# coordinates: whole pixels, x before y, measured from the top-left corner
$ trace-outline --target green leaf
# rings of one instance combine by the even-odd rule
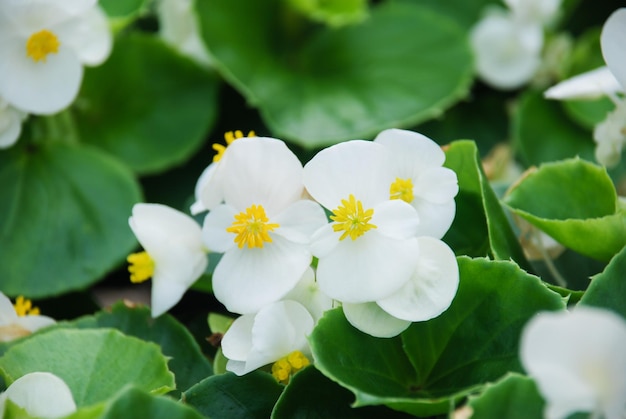
[[[169,358],[169,369],[174,373],[176,381],[176,388],[182,391],[192,386],[213,373],[211,365],[207,358],[202,353],[198,344],[188,330],[172,316],[166,314],[154,319],[151,316],[149,308],[145,307],[128,308],[121,302],[112,306],[110,312],[100,312],[95,315],[81,318],[64,326],[83,328],[115,328],[126,334],[146,341],[153,342],[159,345],[164,355]]]
[[[21,294],[34,298],[54,295],[86,287],[99,279],[128,255],[137,244],[127,222],[133,204],[142,199],[137,181],[126,167],[98,150],[88,147],[49,143],[45,145],[29,145],[24,140],[20,145],[0,154],[0,243],[11,243],[0,252],[0,289],[7,295]]]
[[[603,272],[593,277],[589,286],[580,301],[581,304],[603,308],[612,310],[626,318],[626,302],[624,298],[626,294],[626,282],[624,276],[626,269],[626,246],[620,252],[613,257]]]
[[[523,419],[540,418],[544,417],[543,411],[545,403],[536,386],[532,379],[518,374],[509,374],[501,380],[493,384],[488,385],[483,393],[479,396],[470,398],[469,404],[473,411],[472,419]]]
[[[512,262],[459,257],[460,281],[459,290],[450,308],[437,318],[424,322],[414,323],[399,337],[388,339],[378,339],[357,331],[348,323],[340,309],[331,310],[322,318],[310,337],[316,367],[332,380],[351,390],[356,396],[355,406],[386,404],[394,409],[421,416],[445,413],[458,400],[479,388],[487,381],[494,381],[508,372],[522,370],[517,354],[521,331],[526,322],[538,311],[565,309],[562,297],[547,288],[539,279],[524,272]]]
[[[183,393],[182,401],[195,408],[207,417],[238,419],[245,419],[268,418],[283,388],[271,375],[257,370],[243,376],[239,377],[230,372],[222,375],[217,375],[207,378]]]
[[[579,159],[572,159],[564,161],[544,164],[537,170],[530,172],[510,192],[503,201],[518,215],[548,234],[565,246],[585,255],[601,260],[607,261],[626,244],[626,213],[617,212],[617,195],[613,184],[605,169]]]
[[[115,0],[99,0],[99,4],[110,18],[126,18],[137,15],[145,6],[147,0],[127,0],[123,1]]]
[[[544,99],[541,92],[528,91],[521,98],[513,116],[512,127],[513,140],[520,157],[527,166],[538,165],[542,163],[578,156],[590,161],[595,161],[594,154],[594,145],[591,132],[585,130],[575,123],[564,112],[560,102]]]
[[[200,419],[204,417],[198,412],[191,408],[164,396],[158,396],[152,395],[135,387],[131,387],[122,392],[107,408],[102,416],[97,417],[103,419],[134,418],[165,419]]]
[[[104,64],[86,71],[81,90],[75,106],[77,126],[82,138],[118,157],[138,173],[154,173],[184,162],[200,147],[216,117],[217,83],[215,77],[190,60],[175,52],[154,36],[134,34],[118,38],[112,54]]]
[[[220,71],[251,103],[259,108],[265,121],[275,134],[309,148],[336,143],[343,140],[371,136],[386,128],[411,125],[434,117],[466,95],[473,76],[472,55],[464,32],[452,21],[415,4],[382,4],[372,9],[369,19],[359,24],[337,29],[325,27],[306,28],[281,9],[281,0],[254,2],[243,0],[212,0],[197,3],[204,38]]]
[[[13,346],[0,359],[0,372],[8,386],[16,379],[30,372],[43,371],[51,372],[64,380],[71,390],[77,406],[87,406],[109,399],[127,384],[132,384],[144,390],[159,394],[169,391],[174,388],[174,376],[167,368],[167,361],[157,345],[124,335],[118,331],[113,329],[83,330],[58,329],[36,335],[31,338]]]
[[[499,0],[467,0],[460,2],[453,2],[437,0],[396,0],[394,1],[409,3],[418,3],[423,6],[453,19],[467,30],[471,29],[479,20],[486,11],[488,6],[497,5],[504,9],[504,5]]]
[[[332,26],[338,27],[359,22],[366,18],[368,14],[367,0],[288,0],[288,3],[297,10],[312,20]]]
[[[506,260],[513,259],[522,267],[528,268],[529,264],[524,256],[518,241],[504,212],[483,171],[478,151],[474,141],[456,141],[446,148],[446,160],[444,165],[457,173],[459,184],[459,193],[455,199],[457,209],[455,219],[449,231],[444,236],[443,240],[450,245],[457,255],[482,256],[489,255],[496,259]]]

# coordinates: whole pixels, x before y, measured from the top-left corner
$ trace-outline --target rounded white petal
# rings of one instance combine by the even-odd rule
[[[332,252],[319,259],[317,270],[317,278],[320,289],[332,298],[343,302],[358,303],[369,302],[379,300],[392,294],[405,284],[410,278],[413,272],[419,251],[417,239],[413,238],[402,240],[387,237],[375,231],[371,230],[355,240],[347,238],[339,242]]]
[[[565,80],[553,86],[544,92],[544,97],[549,99],[564,100],[596,99],[615,92],[624,91],[622,87],[608,67],[601,67],[594,70],[580,74]]]
[[[274,223],[278,223],[280,227],[275,230],[275,234],[279,235],[293,242],[305,244],[309,244],[312,236],[319,228],[327,224],[328,220],[324,211],[318,203],[308,200],[300,200],[292,204],[270,221]]]
[[[5,42],[0,45],[0,95],[13,106],[29,113],[40,114],[52,114],[62,110],[71,104],[77,95],[82,78],[83,68],[75,54],[68,45],[61,44],[57,53],[48,54],[45,61],[36,62],[25,54],[26,39],[20,39],[16,42]]]
[[[27,315],[25,316],[19,316],[15,322],[18,325],[31,332],[34,332],[42,328],[50,326],[55,324],[56,322],[54,319],[47,316],[37,315]]]
[[[265,244],[263,248],[233,247],[223,255],[216,268],[213,275],[213,288],[215,296],[230,312],[243,314],[253,313],[265,306],[279,300],[295,286],[311,262],[312,257],[306,246],[290,242],[282,237],[270,234],[274,241]]]
[[[212,163],[203,170],[196,183],[195,190],[195,201],[192,205],[190,209],[191,214],[195,215],[199,213],[203,212],[209,209],[205,204],[203,199],[203,195],[205,191],[210,184],[210,181],[218,164]],[[217,205],[221,202],[221,198],[216,202],[208,202],[212,204],[211,207],[215,207]],[[209,194],[209,198],[213,195],[208,190]]]
[[[22,119],[22,114],[18,111],[10,106],[5,106],[4,109],[1,105],[2,100],[0,98],[0,149],[10,147],[15,144],[21,134]]]
[[[429,237],[418,237],[420,251],[417,266],[411,278],[405,285],[392,295],[377,302],[380,307],[394,317],[409,321],[424,321],[438,316],[450,306],[456,294],[459,283],[459,268],[454,253],[443,241]]]
[[[615,413],[623,414],[626,410],[626,376],[624,372],[626,368],[626,320],[614,313],[607,310],[578,305],[572,312],[543,312],[531,319],[525,327],[521,336],[520,357],[524,368],[535,380],[547,404],[547,412],[553,417],[564,417],[568,414],[582,409],[589,410],[593,405],[596,412],[612,418],[620,417]]]
[[[238,212],[232,207],[228,205],[219,205],[206,215],[204,221],[202,231],[203,242],[210,251],[222,253],[227,251],[236,245],[235,240],[236,234],[226,231],[233,223]]]
[[[46,372],[34,372],[25,375],[14,381],[7,389],[4,395],[13,402],[26,410],[29,415],[42,418],[57,418],[66,416],[76,411],[76,406],[71,391],[65,382],[60,378],[53,374]]]
[[[98,5],[88,10],[84,13],[67,20],[58,25],[54,29],[62,44],[64,43],[70,46],[82,64],[90,66],[95,66],[104,62],[110,54],[112,49],[113,41],[112,35],[107,17],[103,10]]]
[[[197,61],[204,64],[210,64],[210,59],[206,48],[200,37],[199,31],[199,27],[194,9],[192,0],[159,0],[157,3],[157,10],[159,21],[159,33],[163,39],[183,53],[193,58]]]
[[[415,196],[437,204],[443,204],[448,202],[454,198],[457,194],[459,189],[457,175],[453,170],[443,167],[436,167],[423,171],[420,175],[414,182],[414,194]]]
[[[221,342],[221,346],[223,353],[229,360],[240,361],[245,361],[249,353],[252,349],[252,329],[255,319],[255,314],[248,314],[237,317],[224,335]]]
[[[262,205],[267,215],[271,218],[301,198],[303,192],[302,175],[302,165],[293,152],[289,150],[283,141],[271,138],[249,137],[239,139],[229,145],[219,163],[218,169],[225,202],[241,212],[252,205]]]
[[[439,145],[429,138],[419,133],[407,130],[397,129],[387,129],[378,134],[374,141],[376,143],[382,144],[390,150],[394,168],[396,172],[396,176],[402,178],[416,178],[421,170],[425,168],[436,167],[441,166],[445,160],[445,154]]]
[[[350,193],[363,203],[364,208],[370,208],[382,201],[389,199],[389,187],[394,180],[385,147],[376,143],[359,140],[355,140],[336,144],[317,153],[304,167],[304,185],[311,196],[322,205],[331,211],[341,204],[341,200],[348,199]]]
[[[96,5],[97,0],[66,0],[62,1],[54,0],[32,0],[28,1],[16,0],[3,0],[0,4],[0,19],[5,16],[19,34],[27,37],[31,34],[43,29],[51,29],[58,24],[75,16],[85,13]]]
[[[310,247],[311,253],[316,257],[321,259],[325,257],[335,249],[339,242],[337,233],[333,229],[332,224],[328,223],[320,228],[312,235]]]
[[[554,19],[561,5],[561,0],[504,0],[505,4],[513,11],[517,18],[526,21],[538,23],[546,23]]]
[[[396,336],[404,331],[411,325],[411,321],[402,320],[392,316],[383,310],[375,303],[369,303],[353,304],[343,303],[343,311],[348,321],[357,329],[372,336],[382,338],[388,338]]]
[[[601,46],[603,55],[608,67],[624,89],[626,89],[626,54],[624,54],[624,39],[626,39],[626,8],[620,8],[611,14],[611,15],[605,23],[602,30],[601,37]]]
[[[412,206],[401,200],[389,200],[380,203],[374,207],[374,213],[370,222],[377,226],[376,232],[389,238],[398,239],[407,239],[416,235],[420,224],[420,220],[416,211]],[[342,232],[335,233],[338,240]]]
[[[521,24],[515,21],[512,16],[501,14],[490,14],[481,20],[471,31],[470,39],[475,55],[477,72],[484,81],[494,87],[502,89],[513,89],[521,86],[530,80],[540,65],[540,54],[543,42],[543,33],[540,25],[526,24]]]
[[[420,217],[420,223],[417,234],[419,236],[427,236],[439,239],[443,237],[449,229],[454,220],[456,211],[456,205],[454,199],[442,204],[435,204],[431,202],[415,198],[412,204],[417,211]]]
[[[321,291],[315,279],[315,274],[312,268],[310,266],[305,272],[300,280],[296,285],[283,299],[292,300],[300,303],[307,309],[314,319],[315,323],[323,316],[324,312],[332,308],[333,306],[333,300]]]
[[[10,300],[7,296],[0,292],[0,326],[14,324],[18,318],[18,316],[13,305]]]

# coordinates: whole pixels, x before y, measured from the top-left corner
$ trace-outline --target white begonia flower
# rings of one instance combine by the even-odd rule
[[[501,89],[515,89],[527,83],[533,76],[541,64],[541,51],[543,44],[543,30],[540,23],[524,22],[516,18],[512,13],[494,12],[488,14],[473,27],[470,34],[470,41],[474,52],[476,63],[476,69],[481,79],[491,86]]]
[[[299,303],[289,300],[283,300],[271,304],[263,308],[257,314],[245,314],[236,319],[224,335],[220,345],[224,355],[228,360],[226,369],[238,375],[243,375],[265,365],[275,362],[284,357],[294,354],[298,360],[303,361],[303,357],[310,356],[310,349],[308,344],[307,337],[312,331],[314,326],[314,320],[310,313]],[[293,365],[296,369],[298,365]]]
[[[418,235],[440,238],[447,232],[454,219],[456,206],[454,199],[459,190],[456,172],[442,166],[445,160],[445,155],[440,146],[426,136],[412,131],[396,129],[389,129],[381,132],[373,142],[383,144],[390,152],[391,164],[393,173],[396,178],[390,187],[391,199],[401,199],[410,204],[416,209],[420,220]]]
[[[16,405],[26,410],[27,414],[33,417],[51,419],[64,417],[71,414],[77,410],[71,391],[65,382],[57,376],[48,372],[32,372],[24,375],[13,382],[0,396],[0,415],[5,412],[7,399]]]
[[[518,19],[525,22],[541,23],[543,24],[548,23],[555,18],[561,5],[561,0],[504,0],[505,3],[516,17]]]
[[[27,114],[13,107],[7,102],[0,97],[0,149],[10,147],[15,144],[21,134],[21,128],[23,120],[26,118]]]
[[[132,282],[142,282],[152,277],[151,306],[152,316],[157,317],[178,303],[186,291],[204,272],[208,264],[207,251],[203,244],[201,227],[189,216],[168,206],[157,204],[137,204],[133,206],[132,215],[129,219],[129,224],[137,239],[145,251],[128,256]]]
[[[334,299],[349,303],[367,303],[389,297],[401,288],[410,279],[416,265],[419,247],[416,237],[419,221],[418,213],[412,206],[400,199],[390,200],[390,187],[395,181],[391,164],[390,151],[384,145],[366,141],[356,140],[338,144],[322,150],[304,166],[304,184],[311,196],[318,202],[332,212],[333,222],[322,227],[313,235],[311,248],[314,255],[319,258],[317,269],[317,280],[321,290]]]
[[[221,190],[215,194],[223,197],[224,203],[212,208],[205,218],[203,228],[204,243],[210,250],[224,253],[213,274],[213,288],[215,296],[231,312],[242,314],[253,313],[285,296],[298,282],[310,264],[312,255],[308,248],[311,234],[327,222],[324,211],[317,203],[303,199],[302,166],[299,160],[282,141],[271,138],[242,138],[230,144],[213,175],[214,182]]]
[[[0,342],[4,342],[28,335],[42,328],[55,324],[55,320],[46,316],[39,315],[39,309],[32,306],[31,301],[18,296],[15,305],[0,291]]]
[[[208,51],[200,36],[200,30],[198,21],[194,6],[196,0],[159,0],[157,4],[157,11],[159,23],[159,34],[165,41],[184,54],[190,57],[199,63],[205,66],[210,66],[211,60]]]
[[[77,95],[82,79],[83,65],[97,65],[104,61],[111,51],[112,39],[106,16],[97,5],[96,0],[33,0],[29,1],[5,0],[0,3],[0,96],[15,107],[29,113],[40,114],[52,114],[60,111],[70,105]]]
[[[626,320],[614,313],[606,310],[578,305],[571,313],[566,311],[541,313],[532,318],[524,328],[521,339],[520,356],[523,366],[536,383],[546,402],[545,415],[547,419],[556,419],[565,418],[576,412],[593,412],[596,417],[603,417],[607,419],[620,419],[626,416],[626,327]]]

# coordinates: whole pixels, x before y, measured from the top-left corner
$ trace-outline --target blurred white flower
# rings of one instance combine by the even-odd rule
[[[624,319],[611,311],[578,305],[571,313],[566,311],[541,313],[532,318],[525,327],[521,339],[520,356],[523,366],[536,383],[546,402],[545,415],[547,419],[556,419],[565,418],[576,412],[592,412],[595,417],[603,417],[607,419],[623,419],[626,413],[626,323]]]
[[[105,14],[97,5],[96,0],[33,0],[29,1],[5,0],[0,3],[0,96],[15,107],[29,113],[40,114],[52,114],[60,111],[70,105],[77,95],[82,79],[84,65],[98,65],[106,59],[110,52],[112,44],[112,37]]]
[[[566,100],[572,100],[597,99],[604,96],[623,91],[622,87],[608,67],[601,67],[596,69],[573,77],[565,80],[551,87],[544,92],[544,97],[549,99]]]
[[[159,22],[159,33],[164,40],[178,50],[204,66],[210,66],[211,60],[208,51],[204,43],[200,37],[199,26],[194,6],[196,0],[159,0],[157,4],[157,11]]]
[[[42,328],[55,324],[55,320],[49,317],[40,315],[39,309],[32,306],[32,302],[21,296],[17,297],[15,305],[0,291],[0,341],[4,342],[28,335]]]
[[[187,289],[203,274],[208,264],[207,251],[202,242],[202,234],[201,227],[189,216],[168,206],[157,204],[136,204],[133,208],[129,223],[130,227],[145,251],[128,256],[129,268],[132,283],[142,282],[152,277],[151,309],[153,317],[157,317],[178,303]]]
[[[552,21],[556,17],[561,5],[561,0],[504,0],[504,2],[517,18],[521,21],[546,24]]]
[[[213,175],[214,184],[222,190],[217,193],[225,202],[210,210],[205,218],[203,226],[204,243],[212,251],[224,253],[213,274],[213,287],[216,298],[230,311],[238,314],[254,313],[263,307],[284,297],[298,282],[311,263],[312,255],[308,248],[311,235],[321,226],[327,223],[327,219],[321,207],[313,201],[303,199],[302,166],[299,160],[282,141],[274,138],[240,138],[228,147]]]
[[[601,164],[607,167],[614,167],[620,162],[623,147],[626,142],[626,100],[622,100],[616,103],[616,108],[607,114],[606,118],[595,126],[593,134],[594,141],[596,142],[595,156],[597,161]]]
[[[0,97],[0,149],[11,147],[18,139],[21,133],[21,126],[24,119],[26,118],[27,114],[13,107],[7,102]]]
[[[51,419],[64,417],[76,411],[77,409],[71,391],[65,382],[57,376],[48,372],[32,372],[24,375],[13,382],[0,396],[0,416],[4,417],[6,407],[7,399],[25,410],[29,417],[33,417]]]

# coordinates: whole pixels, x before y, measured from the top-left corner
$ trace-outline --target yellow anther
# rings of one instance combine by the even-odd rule
[[[301,351],[294,351],[287,356],[287,360],[291,366],[294,373],[311,364],[309,360]]]
[[[152,277],[154,273],[154,262],[150,256],[145,252],[133,253],[126,258],[130,265],[129,264],[128,270],[130,274],[130,279],[132,283],[140,283],[145,281]]]
[[[413,190],[413,184],[411,178],[405,179],[396,178],[396,179],[390,186],[390,199],[401,199],[407,203],[411,203],[414,199]]]
[[[270,223],[262,205],[253,205],[235,216],[235,220],[231,226],[225,230],[228,232],[236,234],[234,240],[238,245],[239,248],[243,248],[245,244],[250,248],[257,247],[262,248],[265,242],[272,242],[272,238],[269,235],[270,232],[279,227],[279,224],[274,223]]]
[[[213,144],[212,147],[216,152],[215,156],[213,158],[213,162],[217,162],[221,160],[226,149],[230,144],[236,140],[244,137],[242,131],[238,130],[234,131],[229,131],[224,134],[224,137],[226,142],[226,146],[216,143]],[[254,131],[249,131],[247,137],[255,137],[256,135]]]
[[[26,299],[22,296],[18,296],[15,301],[14,308],[18,316],[39,315],[40,311],[38,307],[32,306],[32,300]]]
[[[55,34],[48,30],[44,29],[31,35],[28,39],[26,45],[26,54],[36,62],[41,61],[46,61],[47,54],[57,53],[60,45],[60,42]]]
[[[340,206],[335,209],[330,217],[331,220],[336,221],[333,225],[333,230],[337,232],[344,231],[339,240],[343,240],[350,235],[351,240],[355,240],[369,230],[378,227],[369,222],[374,214],[373,209],[364,210],[362,202],[355,199],[354,195],[350,194],[348,200],[342,200]]]
[[[287,384],[291,376],[310,364],[309,359],[300,351],[296,350],[275,362],[272,366],[272,375],[280,382]]]

